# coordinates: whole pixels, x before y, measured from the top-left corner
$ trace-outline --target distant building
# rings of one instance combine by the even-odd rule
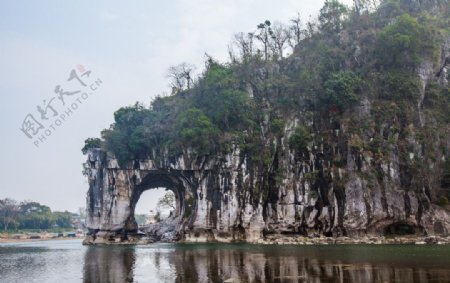
[[[81,217],[79,214],[73,213],[72,214],[72,228],[82,230],[86,229],[86,225],[85,218]]]
[[[158,215],[157,211],[156,213],[152,210],[150,210],[150,212],[147,216],[145,221],[145,225],[154,224],[158,222],[157,219],[157,213]]]

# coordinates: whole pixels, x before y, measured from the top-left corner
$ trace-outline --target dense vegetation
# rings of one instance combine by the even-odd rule
[[[12,199],[0,199],[0,229],[4,231],[11,231],[28,229],[47,230],[57,228],[72,228],[73,214],[67,211],[63,212],[52,212],[50,208],[37,202],[27,201],[19,203]]]
[[[304,24],[300,18],[294,18],[286,25],[264,21],[253,32],[237,34],[228,63],[220,63],[207,55],[204,72],[195,80],[191,68],[185,64],[171,68],[172,95],[155,97],[149,108],[140,103],[117,110],[114,115],[114,123],[101,133],[101,139],[87,139],[83,149],[85,153],[89,148],[102,147],[116,156],[122,166],[133,159],[150,158],[157,162],[184,154],[200,157],[211,154],[224,155],[237,146],[256,166],[268,169],[277,151],[276,142],[286,134],[286,129],[290,129],[289,146],[300,159],[307,152],[309,143],[332,122],[338,128],[341,123],[348,122],[352,136],[348,143],[355,149],[365,149],[382,158],[383,150],[398,141],[380,136],[380,125],[385,124],[405,138],[407,126],[413,123],[413,114],[422,86],[416,70],[426,59],[431,61],[435,70],[439,70],[438,62],[443,39],[449,36],[449,1],[435,1],[439,7],[438,11],[417,6],[416,1],[398,0],[386,0],[373,7],[373,1],[355,1],[355,6],[350,8],[334,0],[327,0],[317,19]],[[450,123],[450,93],[448,87],[435,83],[428,85],[423,103],[424,112],[431,116],[434,125],[421,128],[418,137],[432,135],[433,128]],[[365,99],[373,101],[372,114],[374,121],[352,120],[350,113]],[[421,166],[407,160],[406,150],[399,144],[403,162],[411,174]],[[293,128],[287,122],[295,119],[300,122]]]

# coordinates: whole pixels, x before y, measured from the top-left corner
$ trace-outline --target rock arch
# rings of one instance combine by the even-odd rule
[[[181,215],[184,209],[184,200],[186,193],[185,191],[188,190],[187,195],[191,190],[191,186],[186,187],[186,184],[184,184],[179,180],[183,178],[180,177],[176,174],[163,171],[157,171],[153,172],[150,172],[140,183],[136,185],[132,193],[130,205],[133,213],[139,201],[142,194],[147,191],[157,188],[165,188],[166,190],[170,190],[174,193],[176,201],[175,206],[176,204],[175,215],[177,216]]]
[[[151,160],[138,161],[133,164],[133,168],[120,168],[116,160],[100,150],[92,150],[88,156],[88,161],[84,165],[84,173],[89,179],[89,189],[87,197],[87,223],[89,234],[84,243],[116,243],[128,242],[132,243],[139,241],[138,232],[138,226],[134,218],[134,211],[142,193],[155,188],[163,187],[174,192],[176,199],[176,209],[175,213],[177,234],[183,231],[184,226],[189,223],[191,206],[195,205],[195,189],[196,183],[195,172],[191,170],[178,170],[170,168],[161,169],[155,166]]]
[[[87,225],[89,233],[85,240],[85,244],[110,243],[139,243],[138,227],[134,217],[134,210],[142,192],[158,187],[165,187],[175,192],[177,202],[175,228],[177,239],[193,242],[220,241],[268,242],[285,237],[321,236],[326,237],[353,236],[358,237],[367,235],[384,236],[386,232],[385,228],[392,224],[406,222],[413,227],[420,227],[420,231],[427,235],[447,235],[450,230],[450,218],[448,213],[441,208],[429,204],[424,193],[407,191],[399,185],[398,175],[389,183],[374,183],[374,187],[369,190],[365,187],[365,181],[358,176],[352,168],[346,169],[349,177],[345,183],[335,177],[342,173],[320,161],[320,157],[311,154],[311,159],[300,164],[294,159],[279,160],[286,169],[283,179],[277,183],[273,181],[273,177],[258,170],[237,147],[228,155],[193,158],[187,153],[175,159],[147,160],[136,160],[120,168],[116,159],[99,149],[89,150],[88,160],[84,165],[84,172],[90,182],[87,197]],[[319,174],[317,178],[327,178],[323,184],[308,175],[310,170],[323,171],[329,170],[334,173],[326,177]],[[346,162],[352,162],[351,154]],[[370,165],[362,160],[364,166]]]

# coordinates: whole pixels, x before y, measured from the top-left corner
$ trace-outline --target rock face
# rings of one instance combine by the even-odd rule
[[[121,167],[113,156],[99,149],[90,149],[84,172],[89,181],[87,200],[87,226],[90,232],[84,243],[133,243],[139,241],[137,224],[134,218],[134,209],[143,191],[163,187],[175,192],[177,204],[172,223],[175,227],[175,238],[183,241],[194,242],[218,241],[222,242],[243,241],[255,243],[268,238],[300,235],[304,236],[347,237],[351,238],[392,235],[448,236],[450,231],[450,213],[444,202],[438,205],[443,190],[449,190],[450,162],[450,127],[446,118],[450,113],[440,113],[427,96],[427,92],[435,83],[448,88],[448,65],[450,38],[447,38],[442,46],[439,62],[424,60],[416,72],[422,87],[416,101],[379,100],[364,95],[359,105],[342,113],[338,118],[331,113],[321,116],[311,110],[304,113],[286,113],[283,132],[276,136],[266,136],[268,123],[261,125],[262,139],[271,150],[270,156],[259,156],[259,160],[237,145],[232,146],[228,154],[220,153],[200,157],[187,150],[174,159],[165,153],[156,160],[135,160]],[[314,130],[304,149],[299,152],[289,149],[289,138],[300,125],[306,125]],[[422,1],[410,1],[416,4]]]
[[[340,147],[339,143],[345,134],[335,129],[331,134],[335,143],[330,145],[326,143],[311,146],[306,159],[302,159],[290,152],[284,138],[279,139],[278,149],[271,166],[284,169],[281,177],[269,172],[261,172],[251,164],[251,160],[237,149],[225,156],[213,156],[191,159],[189,153],[182,155],[176,160],[163,160],[159,166],[151,160],[137,160],[129,164],[127,168],[119,168],[117,160],[100,150],[91,150],[88,154],[88,160],[85,164],[85,173],[89,181],[89,190],[87,195],[88,227],[91,234],[85,239],[85,244],[100,243],[137,243],[137,225],[134,219],[134,209],[142,192],[154,188],[164,187],[173,191],[177,201],[175,220],[177,239],[190,242],[220,241],[225,242],[238,241],[257,242],[268,237],[292,235],[339,237],[383,236],[389,234],[448,235],[450,228],[450,217],[448,212],[430,201],[430,188],[411,185],[416,176],[405,176],[407,168],[401,168],[398,155],[391,149],[388,161],[378,161],[368,152],[352,148],[351,141]],[[345,156],[346,168],[337,168],[332,161],[339,156]]]

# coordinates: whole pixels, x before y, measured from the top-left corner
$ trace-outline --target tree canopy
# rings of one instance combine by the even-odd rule
[[[298,16],[290,20],[287,25],[266,20],[259,24],[251,31],[238,33],[229,50],[230,62],[219,62],[206,54],[205,69],[197,77],[193,73],[193,66],[183,63],[170,69],[169,74],[174,91],[169,95],[156,96],[147,108],[141,103],[121,108],[114,113],[114,122],[101,133],[101,139],[87,139],[82,152],[99,146],[115,155],[121,166],[135,159],[150,158],[156,161],[188,153],[197,157],[226,154],[235,146],[254,163],[269,169],[281,142],[288,142],[290,150],[300,153],[318,136],[313,134],[322,131],[325,123],[334,123],[338,129],[342,118],[356,109],[364,97],[379,105],[389,105],[389,107],[372,108],[372,111],[392,111],[393,121],[404,120],[411,116],[407,111],[416,107],[421,83],[416,71],[421,62],[426,59],[434,64],[443,38],[450,33],[448,25],[448,10],[442,9],[438,16],[434,10],[418,9],[401,0],[370,1],[358,0],[352,9],[336,0],[326,0],[317,19],[304,21]],[[449,99],[444,88],[438,85],[432,89],[434,108],[438,104],[443,113],[449,110]],[[349,131],[356,132],[361,123],[352,121]],[[285,121],[297,121],[294,128]]]
[[[22,229],[38,229],[67,228],[71,228],[73,218],[72,213],[66,211],[64,212],[52,212],[48,206],[32,201],[28,201],[18,202],[12,199],[5,198],[7,199],[0,199],[0,229],[5,230],[3,231]]]

